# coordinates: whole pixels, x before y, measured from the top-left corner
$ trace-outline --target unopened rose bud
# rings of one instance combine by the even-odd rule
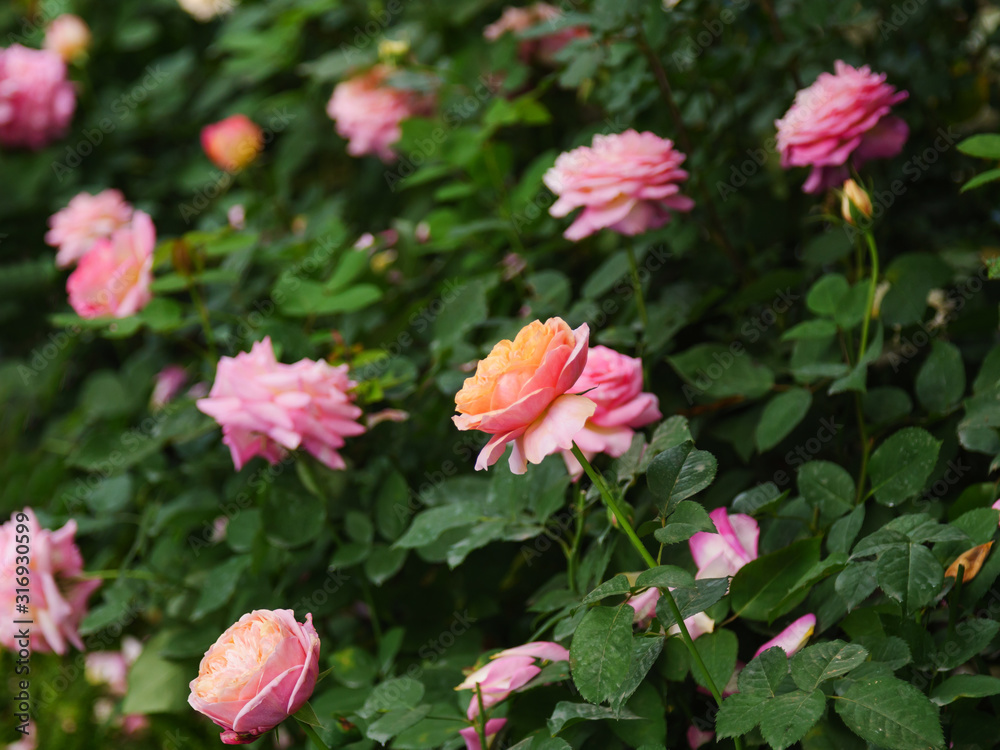
[[[239,172],[255,160],[264,147],[264,136],[262,131],[254,122],[244,115],[240,114],[202,128],[201,140],[204,151],[211,161],[221,169],[231,173]]]
[[[177,273],[183,276],[190,276],[192,267],[190,249],[186,241],[182,239],[179,239],[174,241],[171,247],[171,256],[173,265]]]
[[[843,185],[842,192],[841,210],[844,220],[853,225],[856,223],[852,212],[852,205],[854,211],[866,218],[871,218],[873,211],[872,203],[867,192],[852,179],[848,179]]]
[[[80,17],[72,14],[63,14],[54,19],[46,30],[43,47],[60,55],[65,61],[69,63],[84,55],[90,46],[91,34],[89,27]]]

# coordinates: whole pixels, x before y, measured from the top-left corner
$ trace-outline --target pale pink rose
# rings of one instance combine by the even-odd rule
[[[150,401],[150,406],[153,411],[159,410],[175,398],[187,380],[187,374],[183,367],[176,365],[167,365],[155,377],[154,387]]]
[[[776,636],[761,646],[754,654],[754,658],[770,648],[778,647],[785,651],[787,656],[791,657],[802,648],[814,632],[816,621],[815,614],[806,614],[793,622]]]
[[[22,738],[5,746],[7,750],[36,750],[38,741],[37,738],[37,727],[34,721],[29,719],[25,734],[23,733]]]
[[[17,588],[24,588],[17,579],[23,577],[17,568],[24,564],[24,547],[28,547],[28,592],[27,612],[0,618],[0,644],[16,653],[26,646],[18,631],[27,625],[14,623],[16,619],[31,620],[28,649],[32,652],[54,652],[61,655],[67,653],[69,643],[81,650],[85,648],[78,632],[79,624],[86,614],[86,603],[92,592],[101,585],[99,580],[80,580],[83,569],[83,559],[74,541],[77,525],[72,519],[59,529],[52,531],[41,528],[31,508],[25,508],[0,527],[0,562],[3,566],[0,576],[0,595],[12,610],[17,603]]]
[[[553,27],[551,33],[537,35],[533,33],[531,37],[520,42],[518,52],[520,59],[525,62],[536,60],[548,65],[555,65],[555,55],[573,39],[590,37],[589,31],[582,26],[555,28],[554,22],[561,18],[562,13],[557,7],[548,3],[540,2],[526,7],[506,7],[499,19],[484,29],[484,37],[490,41],[495,41],[505,34],[510,33],[518,35],[529,30],[538,31],[537,27],[547,24]]]
[[[693,200],[680,194],[680,183],[687,179],[688,173],[679,167],[687,157],[675,149],[673,143],[650,132],[627,131],[619,134],[595,135],[592,146],[583,146],[560,155],[543,177],[544,184],[560,198],[549,209],[553,217],[563,217],[579,207],[584,209],[563,235],[568,239],[577,241],[603,228],[608,228],[620,234],[635,235],[663,226],[671,220],[673,211],[690,211],[694,205]]]
[[[481,691],[483,707],[488,708],[499,703],[534,679],[541,671],[539,664],[549,661],[569,661],[569,652],[557,644],[549,642],[533,642],[495,654],[488,663],[470,674],[455,690],[473,690],[473,696],[467,710],[467,716],[471,722],[479,715],[479,700],[476,693]]]
[[[479,734],[476,727],[469,727],[458,731],[461,737],[462,736],[466,744],[466,750],[488,750],[482,747]],[[487,721],[484,730],[487,744],[487,748],[492,745],[493,739],[506,724],[508,719],[491,719]]]
[[[217,167],[231,173],[239,172],[255,160],[264,147],[264,137],[261,128],[245,115],[236,114],[216,123],[205,126],[201,132],[201,144],[206,155]]]
[[[116,230],[110,239],[101,239],[80,259],[77,267],[66,281],[69,303],[80,317],[87,318],[111,317],[124,318],[135,314],[145,307],[152,298],[151,292],[153,256],[156,240],[155,226],[149,216],[144,212],[136,211],[129,226]]]
[[[49,218],[50,229],[45,236],[45,243],[58,248],[55,264],[61,268],[69,267],[88,252],[98,240],[109,238],[118,230],[127,226],[132,220],[133,210],[119,190],[109,189],[95,195],[81,193],[71,199],[68,205]]]
[[[53,20],[46,29],[43,48],[58,53],[67,62],[71,62],[85,53],[90,46],[91,34],[89,27],[80,17],[72,14],[62,14]]]
[[[646,629],[656,615],[656,605],[661,595],[659,588],[651,588],[629,598],[625,603],[634,608],[633,624],[640,629]],[[693,641],[702,635],[714,631],[715,621],[703,612],[684,619],[684,624]],[[680,635],[680,628],[675,624],[667,631],[669,635]]]
[[[615,457],[623,455],[630,447],[635,430],[662,418],[656,395],[643,391],[642,359],[630,357],[598,344],[590,349],[586,366],[574,388],[595,402],[597,409],[574,439],[588,460],[600,452]],[[582,476],[583,468],[570,451],[565,451],[562,456],[572,477]]]
[[[475,376],[465,380],[463,387],[455,396],[458,415],[451,417],[460,431],[474,429],[493,435],[477,458],[476,470],[486,469],[501,457],[508,442],[513,444],[509,462],[512,473],[524,474],[528,463],[539,464],[547,455],[571,448],[573,439],[597,407],[588,397],[570,394],[585,367],[588,352],[589,328],[585,323],[574,331],[561,318],[551,318],[543,324],[537,320],[522,328],[513,341],[504,340],[495,345],[488,357],[478,363]]]
[[[201,660],[198,677],[191,681],[188,702],[197,711],[207,716],[224,729],[221,739],[224,744],[249,744],[299,710],[313,692],[318,674],[320,641],[312,622],[312,614],[306,614],[306,623],[298,623],[292,610],[256,610],[245,615],[222,634]]]
[[[349,379],[347,364],[335,367],[323,361],[302,360],[290,365],[277,362],[270,337],[253,344],[251,351],[220,359],[215,381],[208,397],[197,401],[197,408],[218,421],[223,430],[223,443],[229,446],[236,471],[254,456],[260,455],[273,464],[279,462],[288,450],[302,448],[332,469],[343,469],[347,466],[337,450],[345,445],[344,438],[365,433],[365,427],[356,421],[363,412],[353,403],[354,397],[349,391],[357,384]]]
[[[102,651],[88,653],[85,658],[85,671],[88,681],[96,685],[107,684],[112,693],[118,696],[124,696],[128,687],[127,677],[129,669],[139,656],[142,650],[142,643],[137,639],[129,635],[122,639],[121,649],[117,651]]]
[[[816,193],[842,183],[849,177],[848,159],[855,169],[870,159],[891,158],[901,152],[909,133],[907,123],[896,117],[888,116],[892,106],[908,98],[908,93],[885,83],[886,74],[873,74],[867,65],[857,69],[838,60],[835,64],[835,74],[821,73],[812,85],[797,92],[794,103],[782,119],[776,121],[777,143],[783,168],[809,166],[813,168],[803,187],[803,192]]]
[[[732,576],[747,563],[757,558],[758,550],[759,527],[752,517],[742,514],[729,514],[725,508],[719,508],[709,514],[719,533],[698,532],[689,539],[689,546],[695,562],[698,567],[696,578],[718,578]]]
[[[713,731],[702,730],[692,724],[687,730],[686,737],[691,750],[696,750],[706,744],[714,740],[715,735]]]
[[[433,95],[391,87],[386,81],[393,69],[384,65],[377,65],[368,71],[342,82],[336,86],[327,107],[327,115],[335,121],[338,134],[348,140],[347,152],[353,156],[376,154],[385,162],[392,162],[397,157],[391,146],[401,138],[401,121],[412,117],[430,115],[436,102]]]
[[[72,83],[66,79],[66,64],[57,53],[46,50],[34,50],[15,44],[0,51],[0,146],[39,149],[65,134],[76,107],[76,94]]]

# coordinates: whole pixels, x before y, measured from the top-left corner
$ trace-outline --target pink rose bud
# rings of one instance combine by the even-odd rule
[[[549,208],[553,217],[563,217],[579,207],[584,209],[564,234],[567,239],[578,241],[603,228],[625,235],[636,235],[663,226],[671,220],[673,211],[688,212],[694,207],[694,200],[680,194],[680,183],[688,179],[688,173],[679,167],[687,157],[674,149],[673,142],[651,133],[629,130],[619,134],[595,135],[592,146],[583,146],[560,155],[543,177],[544,184],[560,198]]]
[[[596,411],[575,438],[575,442],[589,459],[600,452],[617,458],[629,450],[635,430],[662,418],[655,394],[642,391],[643,383],[642,361],[599,345],[590,349],[586,366],[574,389],[585,394],[596,404]],[[563,457],[571,475],[575,478],[582,476],[583,468],[570,451],[564,451]]]
[[[391,87],[386,80],[393,71],[387,65],[377,65],[366,72],[342,82],[336,86],[327,107],[327,115],[336,122],[337,133],[348,141],[347,152],[353,156],[375,154],[388,164],[397,156],[391,146],[398,141],[402,133],[400,125],[403,120],[413,117],[430,115],[435,105],[435,95]]]
[[[813,633],[816,623],[816,617],[812,614],[807,614],[793,622],[776,636],[764,644],[755,652],[754,657],[773,647],[778,647],[785,651],[788,657],[792,656],[803,647]]]
[[[843,219],[850,224],[855,224],[853,213],[855,212],[866,218],[870,218],[873,213],[873,207],[868,193],[853,179],[849,179],[843,183],[842,191],[841,210]]]
[[[110,238],[117,230],[128,226],[132,219],[133,211],[119,190],[109,189],[95,195],[81,193],[71,199],[68,205],[48,219],[50,228],[45,237],[45,243],[58,248],[55,264],[62,269],[76,262],[93,247],[97,240]]]
[[[507,696],[523,687],[542,671],[538,663],[549,661],[569,661],[569,651],[553,642],[532,642],[521,646],[503,651],[493,656],[487,664],[471,673],[455,690],[474,690],[467,712],[468,720],[473,721],[479,714],[479,699],[475,691],[481,692],[483,708],[488,708],[504,700]]]
[[[124,318],[133,315],[145,307],[151,299],[152,267],[156,238],[154,225],[147,213],[136,211],[129,226],[116,230],[110,239],[101,239],[81,258],[77,267],[67,280],[67,289],[70,305],[83,318],[113,317]]]
[[[742,514],[729,515],[725,508],[719,508],[709,514],[719,533],[698,532],[689,539],[689,546],[695,562],[698,567],[696,578],[718,578],[732,576],[747,563],[757,558],[758,550],[759,527],[752,517]]]
[[[41,528],[31,508],[25,508],[23,512],[15,513],[9,521],[0,526],[0,563],[5,571],[0,580],[0,597],[13,608],[16,604],[16,588],[24,588],[17,580],[17,558],[23,555],[23,545],[28,544],[31,561],[27,587],[29,591],[25,610],[16,616],[0,618],[0,644],[16,654],[24,647],[34,652],[52,652],[62,655],[68,651],[68,643],[83,651],[85,646],[78,633],[79,624],[86,614],[86,603],[92,592],[101,585],[99,580],[80,580],[83,569],[83,559],[74,541],[77,525],[73,519],[54,532]],[[20,629],[27,627],[30,631],[30,646],[26,645]],[[30,626],[14,623],[15,619],[32,620]],[[22,540],[26,536],[30,540],[26,543]]]
[[[223,633],[201,660],[198,677],[191,681],[188,702],[197,711],[207,716],[225,730],[221,736],[223,744],[249,744],[298,711],[313,692],[318,674],[320,641],[312,622],[312,614],[306,614],[306,623],[297,623],[292,610],[256,610],[244,616]]]
[[[243,114],[236,114],[216,123],[204,127],[201,132],[201,142],[205,153],[217,167],[231,173],[239,172],[253,162],[264,148],[264,137],[260,128],[251,120]]]
[[[219,363],[215,381],[208,397],[198,400],[197,407],[217,421],[223,428],[223,443],[229,447],[237,471],[254,456],[260,455],[273,464],[279,463],[287,451],[303,448],[331,469],[343,469],[347,466],[337,450],[345,445],[345,438],[365,433],[365,427],[356,421],[362,414],[350,391],[356,384],[348,378],[348,365],[334,367],[323,361],[301,360],[291,366],[277,362],[270,337],[253,345],[250,352],[222,358]]]
[[[66,79],[66,63],[55,51],[30,49],[14,43],[10,48],[0,49],[0,147],[23,147],[35,150],[42,148],[65,134],[76,107],[76,94],[72,83]]]
[[[91,39],[91,32],[86,23],[78,16],[71,14],[62,14],[53,20],[46,30],[43,47],[60,55],[67,63],[71,62],[85,54],[90,45]]]
[[[187,380],[186,370],[178,365],[168,365],[155,376],[155,383],[150,402],[151,409],[155,411],[161,409],[167,404],[174,399]]]
[[[885,83],[886,74],[873,74],[867,65],[857,69],[838,60],[835,64],[835,74],[821,73],[812,85],[796,93],[794,103],[782,119],[776,121],[778,150],[783,168],[810,166],[812,170],[802,189],[807,193],[820,192],[843,182],[849,177],[848,163],[859,169],[868,160],[894,157],[900,153],[908,136],[908,127],[904,121],[889,114],[892,106],[906,99],[909,94]]]
[[[487,748],[482,748],[479,733],[477,728],[473,726],[458,731],[465,741],[466,745],[466,750],[487,750]],[[491,719],[486,722],[484,731],[488,748],[492,745],[493,739],[505,725],[508,719]]]
[[[493,435],[477,458],[476,470],[487,469],[502,456],[508,443],[514,443],[508,463],[514,474],[526,473],[527,463],[538,464],[548,455],[571,448],[573,439],[596,409],[595,403],[585,396],[571,394],[586,364],[588,352],[589,328],[585,323],[574,331],[561,318],[551,318],[543,324],[537,320],[522,328],[513,341],[503,340],[494,346],[489,356],[478,363],[475,376],[465,380],[463,387],[456,395],[456,409],[460,413],[452,418],[459,430],[477,430]]]

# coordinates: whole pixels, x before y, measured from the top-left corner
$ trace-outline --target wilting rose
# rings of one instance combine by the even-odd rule
[[[99,239],[110,238],[116,230],[127,227],[132,218],[133,210],[119,190],[109,189],[95,195],[81,193],[72,198],[67,206],[49,218],[50,229],[45,236],[46,243],[57,248],[56,265],[61,268],[69,267],[88,252]]]
[[[901,152],[909,133],[907,123],[889,114],[892,106],[909,97],[906,91],[897,92],[894,87],[886,83],[886,74],[873,74],[867,65],[857,69],[840,61],[835,61],[835,74],[821,73],[813,84],[797,93],[793,104],[783,118],[775,122],[777,129],[777,144],[783,168],[808,166],[813,168],[803,187],[803,192],[816,193],[842,183],[849,175],[848,162],[857,169],[870,159],[891,158]]]
[[[0,562],[3,566],[0,582],[0,594],[12,609],[18,602],[16,589],[25,587],[16,579],[28,577],[27,611],[15,617],[0,617],[0,644],[16,653],[26,645],[19,642],[19,629],[25,626],[13,623],[14,619],[33,620],[28,648],[33,652],[54,652],[61,655],[67,653],[69,643],[81,650],[85,648],[78,632],[79,624],[86,614],[86,603],[91,593],[100,586],[100,581],[79,579],[83,569],[83,559],[74,541],[77,526],[75,520],[70,520],[58,530],[52,531],[41,528],[31,508],[26,508],[0,527]],[[18,570],[25,562],[25,556],[27,561],[27,575]]]
[[[504,340],[495,345],[488,357],[478,363],[475,376],[467,379],[456,397],[456,409],[460,414],[452,417],[459,430],[475,429],[493,435],[477,458],[476,470],[485,469],[498,460],[509,443],[513,443],[509,464],[513,473],[524,474],[528,463],[539,464],[547,455],[571,448],[573,439],[596,409],[595,403],[587,397],[570,394],[585,367],[588,351],[589,329],[585,323],[573,332],[561,318],[551,318],[544,324],[536,320],[523,328],[512,341]]]
[[[67,62],[71,62],[86,53],[91,41],[91,32],[86,23],[78,16],[71,14],[62,14],[54,19],[46,29],[43,48],[58,53]]]
[[[532,38],[520,41],[518,55],[523,62],[535,60],[551,66],[555,63],[555,55],[573,39],[591,36],[586,27],[578,26],[555,28],[553,23],[563,16],[559,8],[548,3],[541,2],[525,7],[506,7],[499,19],[484,29],[484,37],[491,42],[508,33],[520,34],[529,30],[533,31]],[[535,32],[546,23],[553,27],[551,33],[536,36]]]
[[[793,622],[776,636],[761,646],[754,654],[754,658],[770,648],[778,647],[785,651],[787,656],[791,657],[803,647],[813,633],[817,621],[815,615],[807,614]]]
[[[253,162],[264,147],[264,138],[262,130],[244,114],[236,114],[216,123],[205,126],[201,132],[201,141],[204,152],[215,165],[228,172],[237,173]]]
[[[689,539],[689,546],[695,562],[698,567],[696,578],[718,578],[732,576],[747,563],[757,558],[758,550],[759,527],[752,517],[742,514],[729,514],[725,508],[719,508],[709,514],[719,533],[698,532]]]
[[[643,373],[641,359],[630,357],[603,346],[590,347],[586,366],[574,389],[584,394],[596,404],[596,410],[574,439],[588,459],[601,452],[616,458],[623,455],[629,448],[636,429],[662,418],[658,405],[658,399],[654,394],[642,391]],[[578,478],[584,470],[570,451],[564,451],[563,456],[570,474]]]
[[[197,711],[207,716],[225,730],[221,736],[223,744],[249,744],[299,710],[313,692],[318,674],[320,640],[312,624],[312,614],[306,614],[306,623],[297,623],[292,610],[257,610],[245,615],[222,634],[201,660],[198,677],[191,681],[188,702]]]
[[[204,22],[208,21],[217,16],[230,12],[235,7],[235,0],[178,0],[179,4],[185,11],[198,20]]]
[[[606,227],[623,235],[634,235],[663,226],[672,219],[671,211],[690,211],[695,204],[691,199],[680,194],[680,183],[687,179],[688,173],[679,167],[686,157],[674,149],[673,143],[652,133],[629,130],[619,134],[595,135],[592,146],[583,146],[560,155],[543,177],[544,184],[560,198],[548,209],[553,217],[563,217],[579,207],[584,209],[564,234],[567,239],[578,241]]]
[[[569,661],[569,651],[553,642],[533,642],[514,648],[505,650],[493,656],[487,664],[468,675],[455,690],[473,690],[474,694],[467,710],[467,716],[471,722],[479,715],[479,699],[475,692],[481,693],[483,708],[488,708],[502,701],[528,683],[541,672],[540,663],[555,661]]]
[[[332,469],[343,469],[347,466],[337,450],[345,445],[344,438],[365,433],[365,427],[356,421],[363,412],[353,403],[354,397],[349,391],[357,384],[349,379],[347,364],[335,367],[325,362],[305,359],[290,365],[277,362],[270,337],[253,344],[251,351],[220,359],[215,381],[208,397],[197,401],[197,408],[218,421],[223,430],[223,443],[229,446],[236,471],[254,456],[260,455],[273,464],[279,462],[288,450],[302,448]]]
[[[34,50],[15,44],[0,51],[0,146],[40,149],[65,134],[76,107],[76,94],[72,83],[66,79],[66,66],[64,60],[55,52],[47,50]]]
[[[67,280],[67,290],[70,304],[79,316],[86,318],[112,317],[121,318],[131,316],[144,308],[152,298],[151,292],[153,256],[156,238],[154,223],[146,213],[137,210],[129,226],[117,229],[110,238],[99,239],[80,260],[77,267]]]
[[[434,95],[392,87],[386,81],[393,69],[384,65],[377,65],[366,72],[342,82],[336,86],[327,107],[327,115],[335,121],[338,134],[348,140],[347,152],[354,157],[374,153],[385,162],[392,162],[397,156],[391,146],[401,138],[401,121],[412,117],[428,115],[433,111],[435,100]]]
[[[476,727],[474,726],[459,730],[459,733],[465,741],[466,745],[466,750],[487,750],[482,747],[479,734]],[[506,724],[508,719],[491,719],[487,721],[484,730],[487,746],[491,746],[493,739]]]

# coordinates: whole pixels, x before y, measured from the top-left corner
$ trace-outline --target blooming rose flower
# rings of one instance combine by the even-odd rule
[[[201,660],[198,677],[191,681],[188,702],[197,711],[207,716],[225,730],[221,736],[223,744],[249,744],[300,709],[313,692],[318,674],[320,641],[312,622],[312,614],[306,614],[306,623],[298,623],[292,610],[256,610],[245,615],[222,634]]]
[[[68,267],[77,261],[93,247],[97,240],[111,237],[115,231],[127,226],[132,218],[133,210],[119,190],[109,189],[95,195],[81,193],[72,198],[67,206],[49,218],[50,229],[45,236],[46,243],[57,248],[56,265],[61,268]]]
[[[777,144],[783,167],[809,166],[813,168],[803,187],[803,192],[816,193],[841,183],[849,176],[848,160],[858,169],[868,160],[893,157],[901,151],[909,133],[907,123],[896,117],[888,116],[892,106],[908,98],[908,93],[885,83],[886,74],[873,74],[867,65],[857,69],[840,61],[835,61],[835,74],[821,73],[813,84],[797,93],[793,104],[783,118],[775,122],[777,129]]]
[[[385,82],[393,69],[384,65],[377,65],[366,72],[342,82],[336,86],[327,107],[327,115],[335,121],[338,134],[348,140],[347,152],[353,156],[376,154],[385,162],[392,162],[397,156],[391,147],[401,136],[400,122],[411,117],[429,115],[433,110],[435,99],[433,95],[392,87]]]
[[[34,50],[15,44],[0,51],[0,146],[40,149],[65,134],[76,107],[76,94],[72,83],[66,79],[66,65],[58,53],[47,50]]]
[[[233,8],[235,4],[235,0],[178,0],[181,7],[193,17],[200,21],[205,22],[210,20],[216,16],[230,12]]]
[[[633,624],[640,629],[646,629],[656,614],[656,604],[661,594],[658,588],[651,588],[630,598],[625,602],[635,610]],[[701,612],[683,620],[690,636],[694,640],[704,634],[713,632],[715,623],[713,619]],[[680,635],[680,629],[675,623],[668,631],[668,635]]]
[[[61,655],[68,651],[68,643],[83,651],[84,645],[78,633],[79,623],[86,614],[86,602],[92,592],[100,586],[100,581],[78,579],[83,571],[83,559],[74,541],[77,526],[75,520],[71,520],[58,530],[52,531],[41,528],[31,508],[26,508],[0,527],[0,563],[4,566],[0,586],[3,600],[14,606],[17,584],[15,575],[19,565],[23,564],[24,545],[28,546],[29,593],[28,610],[21,619],[33,620],[29,647],[32,652],[54,652]],[[18,642],[18,629],[24,625],[15,625],[11,617],[0,618],[0,644],[16,653],[23,647]]]
[[[53,20],[46,29],[43,48],[58,53],[67,62],[71,62],[85,53],[89,47],[91,40],[91,32],[86,23],[78,16],[71,14],[62,14]]]
[[[155,377],[155,382],[150,401],[150,406],[153,411],[161,409],[175,397],[187,380],[187,374],[183,367],[176,365],[167,365]]]
[[[752,517],[742,514],[729,515],[725,508],[719,508],[709,514],[719,533],[698,532],[689,539],[689,546],[695,562],[698,567],[696,578],[719,578],[733,575],[748,562],[757,558],[758,550],[759,527]]]
[[[634,235],[663,226],[672,219],[671,211],[690,211],[694,205],[693,200],[680,194],[680,183],[688,178],[688,173],[679,167],[687,156],[674,149],[673,142],[651,133],[629,130],[619,134],[595,135],[592,146],[583,146],[560,155],[543,177],[544,184],[560,198],[550,207],[550,215],[561,218],[577,208],[584,209],[563,235],[568,239],[577,241],[603,228],[608,228],[623,235]]]
[[[201,141],[204,152],[215,165],[224,170],[231,173],[239,172],[255,160],[264,147],[263,133],[259,126],[243,114],[236,114],[216,123],[205,126],[201,132]]]
[[[630,357],[603,346],[590,347],[586,366],[575,388],[596,403],[596,411],[574,439],[589,460],[597,453],[605,453],[613,457],[621,456],[628,450],[636,429],[662,418],[655,394],[642,392],[643,376],[641,359]],[[583,468],[570,451],[564,451],[563,456],[571,476],[578,477],[583,473]]]
[[[557,7],[548,3],[540,2],[526,7],[506,7],[499,19],[484,29],[484,37],[490,41],[495,41],[507,33],[519,34],[547,23],[551,25],[563,15]],[[552,66],[555,62],[554,56],[573,39],[588,37],[590,32],[583,26],[574,26],[555,29],[551,33],[522,40],[519,45],[518,54],[522,61],[528,62],[534,59]]]
[[[513,473],[524,474],[528,463],[539,464],[548,454],[571,448],[573,439],[596,409],[595,403],[587,397],[568,394],[582,373],[587,360],[589,329],[585,323],[573,332],[561,318],[551,318],[544,324],[536,320],[522,329],[512,341],[504,340],[495,345],[488,357],[478,363],[475,376],[467,379],[456,397],[456,409],[460,414],[452,417],[459,430],[476,429],[493,435],[479,455],[475,469],[486,469],[499,459],[510,441],[514,445],[508,462]]]
[[[82,318],[96,318],[106,316],[121,318],[133,315],[142,309],[152,298],[151,292],[153,255],[156,239],[155,228],[148,214],[137,210],[129,226],[117,229],[110,238],[99,239],[80,260],[77,267],[67,280],[67,289],[70,305]]]
[[[286,451],[302,447],[331,469],[343,469],[347,466],[337,450],[345,445],[344,437],[361,435],[366,428],[356,421],[362,413],[349,392],[356,384],[348,378],[348,365],[334,367],[325,362],[305,359],[290,365],[277,362],[270,337],[253,345],[250,352],[222,358],[219,363],[216,378],[208,397],[197,401],[198,408],[218,421],[223,430],[223,443],[229,446],[236,471],[254,456],[260,455],[273,464],[281,460]]]
[[[460,730],[459,733],[466,742],[466,750],[487,750],[482,747],[477,728],[473,726]],[[491,746],[494,737],[504,726],[507,722],[507,719],[489,719],[484,728],[487,746]]]
[[[472,690],[481,692],[483,707],[488,708],[502,701],[512,693],[520,689],[541,672],[538,662],[553,661],[569,661],[569,651],[553,642],[532,642],[521,646],[503,651],[493,656],[487,664],[468,675],[455,690]],[[479,698],[474,694],[467,710],[467,716],[470,721],[475,719],[479,712]]]
[[[788,657],[792,656],[803,647],[813,633],[816,623],[816,618],[814,614],[808,614],[797,619],[772,639],[763,644],[754,654],[754,658],[770,648],[778,647],[785,651]]]

